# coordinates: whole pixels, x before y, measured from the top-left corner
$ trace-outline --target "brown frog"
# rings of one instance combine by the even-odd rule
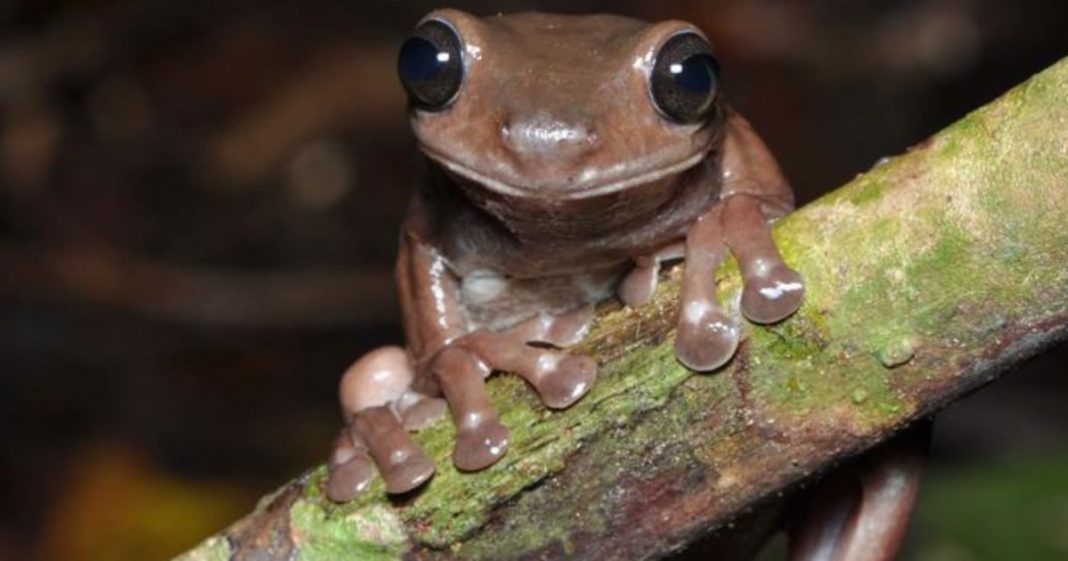
[[[410,100],[410,123],[421,148],[431,162],[430,181],[415,195],[402,230],[396,270],[407,345],[370,351],[343,376],[339,394],[348,426],[338,440],[330,464],[329,497],[345,502],[365,489],[378,469],[390,494],[410,491],[431,477],[435,467],[407,434],[449,409],[458,432],[453,461],[460,470],[480,470],[496,462],[508,448],[508,434],[486,397],[485,380],[493,371],[515,372],[528,381],[549,408],[566,408],[588,392],[598,369],[593,359],[562,350],[582,339],[593,317],[593,304],[616,295],[629,306],[651,298],[662,261],[686,259],[675,347],[678,360],[695,371],[712,371],[731,359],[739,342],[738,319],[717,305],[715,272],[728,248],[738,261],[744,282],[740,311],[754,323],[774,323],[795,312],[805,291],[800,276],[785,264],[771,236],[768,223],[792,210],[793,196],[773,157],[746,120],[729,106],[721,92],[719,65],[707,38],[691,24],[675,20],[653,24],[611,15],[567,16],[532,13],[478,18],[454,9],[427,14],[400,49],[399,73]]]
[[[642,303],[654,294],[661,262],[685,258],[675,349],[679,362],[696,371],[713,371],[733,357],[739,340],[738,319],[717,305],[715,272],[727,249],[737,258],[744,284],[739,309],[751,322],[774,323],[795,312],[805,291],[800,276],[783,262],[769,231],[769,223],[792,209],[793,196],[773,157],[743,117],[729,107],[720,89],[719,65],[709,42],[696,27],[678,20],[652,24],[610,15],[566,16],[533,13],[478,18],[456,10],[437,10],[424,18],[401,48],[398,71],[409,97],[411,128],[432,165],[428,183],[415,195],[403,227],[396,269],[407,347],[384,347],[368,353],[349,368],[341,382],[340,397],[347,424],[331,456],[327,495],[335,501],[347,501],[367,488],[377,469],[391,494],[413,490],[432,476],[435,467],[407,434],[450,410],[458,431],[453,461],[460,470],[480,470],[494,463],[507,451],[508,435],[486,397],[485,380],[493,371],[515,372],[527,380],[549,408],[566,408],[589,391],[598,367],[590,358],[562,350],[582,339],[592,319],[594,304],[616,294],[627,306]],[[781,523],[789,527],[791,561],[888,560],[894,558],[915,501],[928,431],[923,427],[850,464],[788,505]],[[727,534],[723,551],[740,553],[743,539]]]

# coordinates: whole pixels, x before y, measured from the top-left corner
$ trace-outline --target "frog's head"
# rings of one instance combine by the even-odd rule
[[[602,209],[632,205],[656,207],[672,194],[679,176],[702,161],[718,142],[725,109],[718,85],[718,64],[707,39],[692,24],[676,21],[650,24],[614,15],[568,16],[533,13],[479,18],[454,10],[438,10],[424,17],[400,50],[399,73],[409,96],[412,127],[424,152],[451,174],[475,202],[495,214],[536,214],[589,207]],[[508,222],[522,218],[501,216]]]

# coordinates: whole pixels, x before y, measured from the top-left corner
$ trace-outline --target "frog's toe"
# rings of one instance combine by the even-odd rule
[[[573,404],[588,392],[596,378],[598,369],[596,362],[592,358],[582,355],[558,355],[547,359],[554,359],[553,364],[538,377],[535,386],[544,404],[548,407],[556,409],[566,408]]]
[[[382,475],[389,493],[401,493],[409,491],[425,481],[433,474],[434,468],[433,464],[413,441],[391,406],[378,406],[359,411],[354,415],[350,431],[352,440],[365,445],[368,453]]]
[[[565,347],[577,344],[584,338],[592,323],[595,315],[595,308],[593,304],[586,304],[570,311],[556,316],[548,327],[543,337],[537,339],[556,346]]]
[[[487,337],[495,341],[510,339],[518,343],[538,342],[560,347],[567,347],[578,343],[584,338],[592,323],[595,315],[595,306],[591,304],[585,304],[562,313],[553,314],[549,313],[542,313],[506,331]],[[483,333],[482,340],[487,338]]]
[[[373,480],[375,473],[374,464],[363,446],[355,447],[345,430],[335,444],[335,448],[329,463],[329,473],[325,488],[328,498],[335,502],[347,502],[354,499],[365,491]]]
[[[617,289],[617,295],[624,304],[632,307],[640,305],[650,300],[655,293],[658,280],[657,276],[658,268],[654,266],[637,266],[627,274],[620,283]]]
[[[750,277],[745,280],[741,304],[742,311],[747,318],[756,323],[767,324],[778,322],[792,314],[798,309],[804,294],[804,284],[799,273],[782,264],[780,264],[763,275]]]
[[[475,471],[483,469],[491,465],[500,459],[507,450],[509,442],[509,432],[497,419],[490,419],[473,426],[463,427],[459,429],[453,455],[454,464],[460,471]]]
[[[511,333],[498,334],[481,334],[466,340],[464,344],[495,370],[517,373],[529,382],[539,394],[544,404],[551,408],[564,408],[573,404],[588,391],[597,375],[597,366],[595,361],[586,356],[569,354],[559,350],[526,344]]]
[[[693,301],[685,304],[677,329],[675,343],[676,356],[681,363],[694,371],[709,371],[717,369],[728,361],[734,354],[738,344],[739,338],[736,324],[719,309],[701,301]]]
[[[390,464],[382,470],[382,474],[388,492],[392,494],[403,493],[413,490],[429,479],[433,474],[435,469],[431,460],[418,449],[398,458],[392,458]]]
[[[420,396],[409,403],[405,402],[403,407],[399,409],[405,430],[419,430],[428,426],[439,419],[445,416],[447,409],[447,404],[444,399]]]
[[[354,458],[349,461],[335,466],[331,466],[326,488],[327,495],[330,500],[341,503],[353,500],[367,489],[374,478],[375,472],[372,462],[366,456],[361,458]]]

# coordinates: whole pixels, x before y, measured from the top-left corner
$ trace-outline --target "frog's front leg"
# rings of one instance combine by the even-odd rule
[[[539,316],[503,332],[478,331],[458,341],[456,346],[466,349],[497,370],[512,372],[521,376],[535,389],[546,406],[556,409],[569,407],[587,392],[596,377],[597,367],[595,360],[583,355],[574,355],[559,350],[530,345],[529,343],[547,343],[560,348],[576,343],[586,331],[593,318],[593,304],[587,304],[563,314]]]
[[[397,271],[409,352],[391,346],[365,355],[342,378],[341,399],[350,426],[335,446],[327,489],[330,498],[339,501],[349,500],[363,490],[373,476],[372,462],[383,476],[388,492],[399,493],[414,489],[433,474],[433,464],[412,441],[406,429],[432,418],[440,401],[426,396],[443,395],[457,428],[457,441],[453,456],[455,465],[462,470],[481,470],[498,460],[508,448],[508,434],[488,400],[484,380],[493,370],[515,371],[535,387],[547,407],[566,407],[586,393],[597,373],[594,360],[550,348],[530,346],[531,341],[563,346],[577,342],[586,331],[594,313],[590,304],[561,315],[541,315],[503,332],[467,329],[459,298],[459,280],[450,271],[439,254],[408,229],[402,242]]]
[[[792,314],[798,307],[804,292],[804,285],[799,274],[786,265],[773,240],[760,198],[738,193],[722,203],[725,241],[738,262],[743,281],[743,290],[741,304],[742,312],[753,322],[765,324],[777,322]]]
[[[774,158],[763,142],[744,118],[733,111],[728,118],[721,165],[722,187],[721,199],[724,240],[738,262],[744,283],[741,305],[742,312],[752,321],[758,323],[774,323],[787,317],[799,308],[804,292],[804,285],[799,274],[786,265],[771,235],[770,222],[793,209],[793,195]]]
[[[728,247],[737,260],[743,277],[742,313],[753,322],[772,323],[791,315],[800,304],[805,289],[800,275],[785,264],[771,235],[769,221],[792,209],[792,194],[777,165],[764,144],[740,115],[732,113],[728,118],[721,162],[722,197],[691,227],[686,240],[685,265],[679,323],[676,338],[676,353],[681,362],[694,370],[705,371],[716,369],[730,359],[737,345],[738,335],[736,322],[719,308],[715,294],[715,273]]]
[[[721,205],[715,205],[697,220],[688,233],[686,240],[684,274],[682,282],[680,310],[676,334],[675,347],[677,358],[690,369],[698,371],[714,370],[729,360],[737,347],[739,334],[736,321],[720,308],[716,296],[715,275],[726,249],[724,237]]]

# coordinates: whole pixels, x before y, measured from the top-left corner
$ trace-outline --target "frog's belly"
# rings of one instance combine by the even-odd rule
[[[563,275],[529,278],[510,278],[488,270],[474,271],[463,277],[461,285],[461,301],[467,314],[471,329],[488,329],[494,331],[506,329],[542,313],[559,314],[586,304],[599,302],[611,296],[617,284],[630,267],[629,263],[593,271]]]

